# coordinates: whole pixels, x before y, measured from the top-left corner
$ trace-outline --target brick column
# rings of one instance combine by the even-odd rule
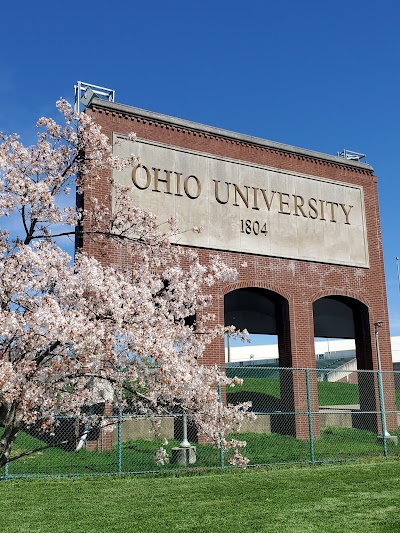
[[[291,343],[293,375],[293,403],[295,412],[307,413],[308,409],[307,394],[306,374],[304,370],[295,370],[298,368],[316,369],[315,355],[314,334],[313,308],[311,302],[306,300],[303,293],[301,293],[293,298],[290,309],[291,325]],[[307,414],[295,415],[295,434],[298,439],[309,439],[309,419]],[[309,381],[311,405],[311,409],[313,413],[318,413],[319,409],[317,381],[317,375],[316,370],[309,372]],[[313,428],[313,437],[319,437],[320,433],[319,413],[312,416]]]
[[[302,294],[291,299],[287,311],[283,308],[280,318],[283,329],[279,337],[280,367],[285,367],[280,370],[280,385],[281,407],[282,412],[287,412],[292,414],[274,415],[271,419],[271,428],[273,432],[293,435],[300,439],[309,439],[309,426],[306,375],[304,368],[315,369],[314,328],[312,309],[312,304],[304,299]],[[312,412],[317,413],[319,409],[318,402],[317,375],[315,371],[310,371],[309,376],[310,395]],[[313,437],[319,437],[320,431],[319,414],[313,414]],[[299,412],[304,414],[293,414]]]
[[[112,432],[107,429],[102,428],[98,430],[97,438],[92,440],[87,440],[86,445],[86,449],[89,451],[95,451],[93,450],[102,451],[111,451],[112,447]],[[109,403],[105,403],[104,409],[103,416],[108,417],[112,415],[112,405]]]

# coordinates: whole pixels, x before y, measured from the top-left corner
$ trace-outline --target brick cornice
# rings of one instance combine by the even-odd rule
[[[98,99],[94,99],[90,107],[91,111],[100,114],[105,114],[113,121],[117,123],[123,119],[134,123],[157,128],[168,131],[180,133],[194,138],[205,139],[226,143],[235,146],[241,146],[248,149],[278,155],[286,159],[294,159],[298,161],[305,161],[322,166],[340,169],[350,172],[372,176],[373,168],[367,164],[346,160],[339,157],[287,145],[225,130],[159,114]]]

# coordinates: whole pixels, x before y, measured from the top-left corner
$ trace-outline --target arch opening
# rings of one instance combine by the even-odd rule
[[[287,300],[275,292],[260,288],[250,287],[235,290],[226,294],[224,300],[224,322],[226,326],[233,325],[238,329],[248,331],[251,339],[256,339],[253,351],[257,353],[250,358],[252,345],[248,345],[241,350],[235,350],[237,355],[233,353],[230,345],[226,341],[226,362],[232,364],[237,362],[245,364],[251,361],[253,365],[291,366],[290,330],[289,325],[289,309]],[[245,354],[241,359],[240,353]]]
[[[373,372],[366,372],[373,370],[373,361],[369,315],[369,311],[366,305],[353,298],[337,295],[322,297],[313,303],[314,330],[317,376],[319,382],[318,391],[318,401],[321,412],[334,408],[348,409],[347,422],[350,426],[373,431],[377,431],[377,416],[372,412],[377,410],[376,385]]]
[[[251,401],[253,411],[260,413],[293,412],[293,379],[291,371],[279,367],[291,368],[292,362],[288,301],[280,295],[267,289],[250,287],[235,290],[225,295],[224,308],[224,315],[225,325],[233,325],[240,330],[247,329],[251,338],[257,335],[257,342],[259,346],[251,344],[230,346],[228,337],[225,344],[226,362],[228,375],[236,375],[244,379],[243,386],[232,392],[227,392],[227,400],[231,403],[237,403],[245,401]],[[270,422],[272,432],[294,434],[294,420],[292,415],[283,420],[283,415],[273,415]],[[241,352],[243,357],[235,355]]]

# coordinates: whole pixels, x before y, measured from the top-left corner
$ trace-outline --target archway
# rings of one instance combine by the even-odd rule
[[[289,309],[288,302],[284,297],[273,291],[256,287],[249,287],[234,290],[226,294],[224,300],[224,319],[225,325],[232,325],[241,330],[246,329],[250,334],[267,335],[273,335],[277,337],[279,357],[279,366],[290,367],[291,363],[290,331],[289,320]]]
[[[375,413],[377,409],[376,382],[373,372],[367,372],[373,370],[373,355],[368,307],[360,301],[350,297],[338,295],[329,295],[316,300],[313,305],[314,327],[314,338],[341,339],[354,340],[353,349],[349,343],[348,350],[334,351],[316,363],[318,368],[323,366],[324,370],[317,370],[318,380],[326,382],[319,387],[319,404],[326,408],[327,397],[331,399],[331,408],[340,407],[346,404],[351,413],[351,426],[376,432],[378,427],[378,420]],[[335,386],[335,398],[332,392]]]
[[[256,287],[248,287],[234,290],[226,294],[224,300],[224,319],[225,325],[232,325],[241,330],[246,329],[251,334],[275,337],[278,348],[278,364],[276,369],[271,368],[272,364],[259,357],[251,360],[251,351],[256,352],[255,348],[247,348],[248,355],[243,363],[253,365],[253,368],[240,368],[236,367],[230,371],[241,377],[259,380],[259,390],[247,390],[243,389],[240,393],[228,393],[228,401],[251,401],[253,410],[260,413],[271,413],[271,431],[286,434],[295,434],[295,422],[293,414],[287,415],[273,415],[274,411],[294,413],[293,373],[290,369],[292,364],[289,312],[289,304],[286,298],[277,293],[267,289]],[[232,364],[231,359],[228,355],[228,362]],[[228,345],[228,354],[231,352]]]

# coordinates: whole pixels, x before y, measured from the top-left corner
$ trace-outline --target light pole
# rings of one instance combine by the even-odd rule
[[[382,433],[382,437],[384,448],[384,454],[387,458],[387,437],[390,437],[390,435],[387,431],[386,426],[386,416],[383,389],[381,370],[380,348],[379,343],[379,328],[383,326],[383,321],[378,321],[374,323],[375,333],[375,339],[377,358],[377,364],[378,372],[377,370],[378,384],[379,399],[380,405],[381,417]]]
[[[179,446],[182,448],[190,448],[191,446],[187,438],[187,417],[186,412],[184,412],[182,421],[183,423],[183,439]]]
[[[378,371],[381,371],[381,364],[380,355],[379,340],[378,336],[379,334],[378,329],[383,326],[383,321],[378,321],[374,323],[375,331],[375,341],[376,345],[377,359]]]

